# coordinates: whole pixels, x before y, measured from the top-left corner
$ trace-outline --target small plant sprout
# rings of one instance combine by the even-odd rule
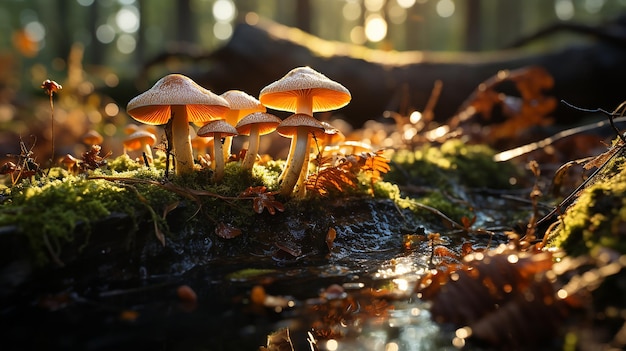
[[[238,122],[235,128],[240,135],[249,135],[249,144],[248,149],[242,163],[242,168],[245,169],[251,170],[256,159],[259,148],[260,136],[273,132],[281,122],[280,118],[268,113],[262,112],[256,112],[246,116]]]
[[[224,117],[225,121],[234,127],[244,117],[252,113],[259,112],[265,112],[266,108],[255,98],[244,92],[239,90],[229,90],[220,95],[224,99],[229,102],[230,108]],[[231,153],[232,137],[227,135],[224,140],[223,148],[224,154],[224,158],[228,159]]]
[[[262,89],[259,98],[260,102],[267,107],[278,110],[289,111],[298,114],[305,114],[312,117],[314,112],[335,110],[348,104],[351,99],[351,94],[345,87],[322,74],[309,67],[298,67],[287,73],[284,77]],[[308,166],[310,143],[308,136],[305,141],[305,159],[302,163],[303,168],[294,172],[303,172],[298,181],[299,186],[303,186],[304,181],[308,173]],[[295,144],[292,140],[287,160],[286,166],[280,177],[283,181],[292,166]]]
[[[52,80],[46,80],[42,83],[41,87],[49,97],[49,100],[51,112],[51,159],[54,160],[55,149],[54,148],[54,113],[53,94],[58,92],[58,91],[62,90],[62,86],[56,82]]]
[[[153,165],[153,158],[152,147],[156,142],[156,136],[145,130],[139,129],[131,134],[123,141],[124,149],[128,151],[140,150],[145,157],[147,162],[146,166]]]
[[[168,140],[168,150],[173,148],[176,175],[191,173],[194,169],[194,160],[191,146],[189,130],[189,122],[202,123],[222,117],[229,109],[229,103],[224,99],[197,84],[188,77],[178,74],[170,74],[157,81],[152,88],[132,99],[127,106],[127,112],[137,121],[151,125],[162,125],[171,123]]]
[[[214,141],[213,143],[214,149],[214,158],[212,164],[214,169],[213,180],[216,182],[220,181],[223,177],[224,173],[225,161],[223,156],[222,143],[224,137],[237,135],[237,130],[224,120],[214,120],[206,124],[197,131],[197,136],[208,137],[213,137]]]

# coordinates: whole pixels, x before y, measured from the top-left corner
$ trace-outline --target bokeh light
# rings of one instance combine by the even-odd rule
[[[139,13],[137,8],[133,6],[124,6],[117,12],[115,18],[115,22],[118,28],[122,31],[126,33],[135,33],[139,28],[140,24],[140,20]]]
[[[350,34],[350,38],[351,42],[358,45],[362,45],[366,43],[367,39],[365,35],[365,31],[363,26],[355,26],[351,29]]]
[[[378,42],[382,40],[386,37],[387,33],[387,23],[383,17],[378,14],[373,14],[368,16],[365,22],[365,35],[367,39],[371,42]]]
[[[129,54],[133,52],[135,50],[136,46],[136,40],[132,35],[128,34],[124,33],[126,34],[121,34],[118,38],[116,42],[116,45],[119,51],[124,54]]]
[[[345,20],[349,21],[353,21],[357,20],[361,17],[362,11],[361,5],[356,1],[352,0],[349,1],[345,3],[342,9],[342,13]]]
[[[593,14],[600,12],[605,3],[605,0],[585,0],[584,3],[584,7],[587,12]]]
[[[454,14],[455,10],[455,5],[453,1],[451,0],[439,0],[437,4],[436,5],[436,11],[439,16],[443,18],[447,18],[452,16]]]
[[[407,9],[411,7],[415,4],[416,0],[396,0],[397,4],[401,7],[405,9]]]
[[[231,24],[227,22],[223,22],[219,21],[214,24],[213,29],[213,33],[216,38],[220,40],[225,40],[229,39],[232,35],[233,31],[233,28]]]
[[[365,8],[370,12],[376,12],[380,11],[385,3],[385,0],[365,0],[364,3]]]
[[[406,9],[396,4],[391,3],[388,7],[387,12],[390,22],[398,25],[402,24],[406,21],[407,17],[407,13]]]
[[[575,13],[574,3],[570,0],[556,0],[554,4],[555,13],[557,17],[561,20],[569,20],[573,18]]]
[[[115,29],[111,26],[107,24],[103,24],[103,25],[98,26],[96,30],[96,37],[98,41],[104,44],[108,44],[112,42],[115,38]]]
[[[212,11],[214,18],[218,21],[222,21],[227,22],[231,21],[235,18],[236,14],[236,9],[234,3],[230,0],[217,0],[213,5]]]
[[[31,40],[36,41],[38,42],[43,40],[45,38],[46,32],[45,28],[41,23],[37,21],[34,21],[29,23],[23,28]]]

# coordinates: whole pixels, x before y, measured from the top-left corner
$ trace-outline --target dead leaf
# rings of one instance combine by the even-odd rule
[[[326,237],[326,243],[329,250],[330,251],[332,251],[333,245],[336,238],[336,234],[337,234],[335,229],[331,227],[328,231]]]
[[[241,235],[242,232],[241,229],[235,227],[229,224],[226,224],[222,222],[220,222],[216,228],[215,231],[216,235],[222,238],[227,239],[231,239]]]

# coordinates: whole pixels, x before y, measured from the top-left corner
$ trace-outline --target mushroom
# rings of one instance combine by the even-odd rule
[[[284,77],[262,89],[260,93],[259,100],[265,107],[313,116],[313,112],[335,110],[348,104],[351,99],[351,94],[345,87],[309,67],[298,67],[287,73]],[[296,138],[292,142],[287,159],[286,167],[280,177],[283,181],[286,175],[294,163],[293,158]],[[307,136],[306,143],[305,161],[301,170],[303,174],[297,185],[302,186],[308,172],[309,140]]]
[[[212,163],[214,166],[214,171],[213,180],[217,182],[223,178],[224,172],[225,160],[223,156],[222,143],[222,137],[237,135],[237,130],[224,120],[213,120],[206,124],[197,131],[197,136],[208,137],[213,137],[214,140],[213,147],[214,158]]]
[[[170,74],[157,81],[152,88],[132,99],[127,106],[127,112],[136,120],[149,125],[157,125],[168,124],[166,128],[171,127],[168,142],[173,146],[176,174],[180,175],[192,172],[194,163],[189,134],[189,122],[204,122],[221,117],[228,111],[229,105],[227,101],[208,90],[201,87],[188,77],[178,74]]]
[[[265,112],[266,108],[257,99],[242,91],[238,90],[229,90],[220,95],[224,99],[229,102],[230,108],[224,117],[225,121],[234,126],[245,116],[255,112]],[[224,139],[223,149],[224,153],[224,158],[227,160],[231,153],[232,137],[229,136]]]
[[[284,168],[287,172],[283,171],[284,175],[281,185],[280,193],[285,196],[290,195],[297,183],[299,188],[297,195],[302,198],[305,194],[305,190],[304,180],[301,179],[301,174],[308,171],[308,165],[303,164],[309,160],[305,155],[309,153],[310,141],[309,133],[324,133],[323,125],[316,119],[309,115],[301,113],[296,113],[282,121],[276,128],[277,132],[281,135],[292,138],[291,144],[294,145],[292,155],[291,167]]]
[[[323,153],[326,147],[345,141],[345,135],[338,129],[328,122],[323,121],[321,122],[324,127],[324,134],[318,139],[321,149],[320,153],[324,154]]]
[[[251,170],[255,162],[259,147],[260,136],[273,132],[281,122],[281,119],[271,114],[263,112],[256,112],[246,116],[239,121],[235,127],[237,131],[240,135],[249,135],[249,146],[241,166],[245,169]]]
[[[207,153],[207,149],[210,145],[212,147],[213,138],[211,137],[203,137],[196,135],[195,137],[191,139],[191,142],[192,148],[196,153],[196,158],[204,157]]]
[[[104,139],[102,135],[95,130],[90,130],[82,136],[82,142],[86,144],[91,146],[92,145],[98,145],[102,143]]]
[[[136,150],[141,150],[146,156],[148,164],[150,166],[153,162],[153,156],[151,146],[156,143],[156,136],[152,133],[145,130],[140,129],[129,135],[123,142],[124,149],[129,151]]]
[[[80,161],[80,160],[74,157],[70,154],[69,153],[64,156],[64,157],[61,162],[67,167],[67,169],[70,173],[71,174],[75,175],[76,174],[77,166]]]

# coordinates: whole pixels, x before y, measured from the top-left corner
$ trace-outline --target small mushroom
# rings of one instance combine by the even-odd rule
[[[189,132],[189,122],[199,123],[222,117],[228,111],[229,105],[227,101],[208,90],[200,86],[188,77],[178,74],[170,74],[157,81],[153,87],[132,99],[127,106],[128,113],[136,120],[146,124],[153,125],[171,124],[171,140],[167,141],[173,145],[176,174],[179,175],[192,172],[194,163]]]
[[[262,89],[259,96],[260,102],[267,107],[275,109],[313,116],[313,112],[335,110],[348,104],[351,99],[351,94],[345,87],[309,67],[298,67],[287,73],[284,77]],[[280,177],[283,181],[293,164],[293,157],[295,145],[292,141],[287,159],[286,166]],[[298,182],[301,188],[308,172],[309,146],[307,144],[303,167],[300,171],[304,173]],[[309,138],[305,138],[307,143],[309,143]]]
[[[82,136],[82,142],[90,146],[93,145],[100,145],[103,141],[104,139],[102,135],[95,130],[90,130]]]
[[[297,195],[303,198],[305,185],[300,176],[302,172],[308,172],[308,165],[303,163],[308,162],[306,155],[309,153],[310,143],[310,133],[323,133],[324,129],[322,124],[318,120],[311,116],[306,114],[299,113],[292,115],[280,123],[276,129],[279,134],[288,137],[292,138],[291,144],[294,145],[293,150],[293,155],[290,169],[284,176],[281,184],[280,193],[285,196],[290,195],[298,182],[302,182],[297,186],[302,189],[298,191]]]
[[[257,99],[242,91],[238,90],[229,90],[220,95],[223,98],[229,103],[230,107],[229,111],[224,116],[225,121],[234,127],[243,117],[255,112],[265,112],[266,108]],[[224,139],[223,151],[225,160],[229,157],[231,152],[232,137],[229,136]]]
[[[237,124],[235,128],[240,135],[249,135],[249,146],[243,161],[242,162],[242,168],[245,169],[251,170],[256,159],[259,147],[260,136],[273,132],[281,122],[281,119],[271,114],[263,112],[257,112],[248,115],[241,119]]]
[[[136,150],[141,150],[146,156],[149,165],[153,164],[153,158],[152,147],[156,142],[156,136],[153,134],[145,130],[140,129],[135,132],[131,134],[123,141],[124,149],[129,151]]]
[[[207,123],[197,131],[197,136],[208,137],[213,137],[214,141],[213,145],[214,147],[214,158],[212,163],[214,166],[214,172],[213,179],[216,183],[222,179],[224,174],[225,160],[223,156],[222,143],[222,137],[237,135],[237,130],[224,120],[215,120]]]
[[[70,154],[69,153],[64,156],[64,157],[61,162],[67,167],[68,172],[70,172],[70,174],[76,174],[78,163],[81,161]]]
[[[196,158],[199,158],[206,155],[207,153],[207,149],[208,147],[212,147],[213,142],[213,138],[211,137],[203,137],[196,135],[195,137],[191,139],[191,142],[192,148],[196,153]]]

